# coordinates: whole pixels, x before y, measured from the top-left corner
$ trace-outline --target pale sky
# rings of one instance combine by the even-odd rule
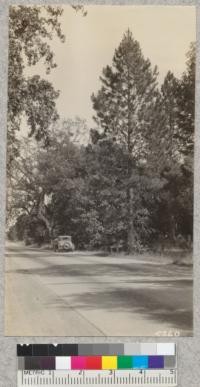
[[[196,41],[196,27],[195,6],[103,6],[85,6],[88,13],[86,17],[76,12],[69,6],[63,6],[64,12],[62,19],[62,30],[66,37],[65,44],[56,39],[52,42],[52,47],[58,67],[47,77],[40,66],[41,75],[51,80],[55,88],[60,90],[60,96],[56,103],[61,118],[72,118],[77,115],[86,119],[89,127],[94,126],[92,117],[94,113],[90,97],[92,93],[97,91],[100,87],[99,77],[104,66],[111,65],[114,51],[119,45],[125,31],[129,28],[132,32],[135,39],[139,41],[144,57],[149,58],[153,66],[157,64],[159,71],[159,79],[161,83],[169,69],[179,78],[185,69],[185,55],[189,48],[190,41]]]

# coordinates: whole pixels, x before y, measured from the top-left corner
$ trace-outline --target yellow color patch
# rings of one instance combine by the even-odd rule
[[[103,369],[107,370],[106,369],[110,370],[117,369],[117,356],[102,356],[102,369]]]

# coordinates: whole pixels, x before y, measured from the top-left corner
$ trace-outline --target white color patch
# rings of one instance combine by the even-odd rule
[[[71,357],[67,356],[59,356],[57,357],[56,358],[56,370],[70,370],[71,368]]]
[[[175,354],[175,344],[173,343],[158,343],[157,346],[157,355],[165,355],[174,356]]]

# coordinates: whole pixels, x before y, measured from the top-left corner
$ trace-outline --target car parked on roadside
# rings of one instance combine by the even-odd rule
[[[71,252],[75,250],[75,246],[72,241],[72,237],[68,235],[62,235],[64,236],[59,236],[52,241],[52,246],[54,251],[67,251]]]

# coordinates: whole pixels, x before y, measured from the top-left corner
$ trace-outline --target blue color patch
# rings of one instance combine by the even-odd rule
[[[147,369],[148,367],[148,356],[133,356],[132,359],[132,367],[136,369]]]

